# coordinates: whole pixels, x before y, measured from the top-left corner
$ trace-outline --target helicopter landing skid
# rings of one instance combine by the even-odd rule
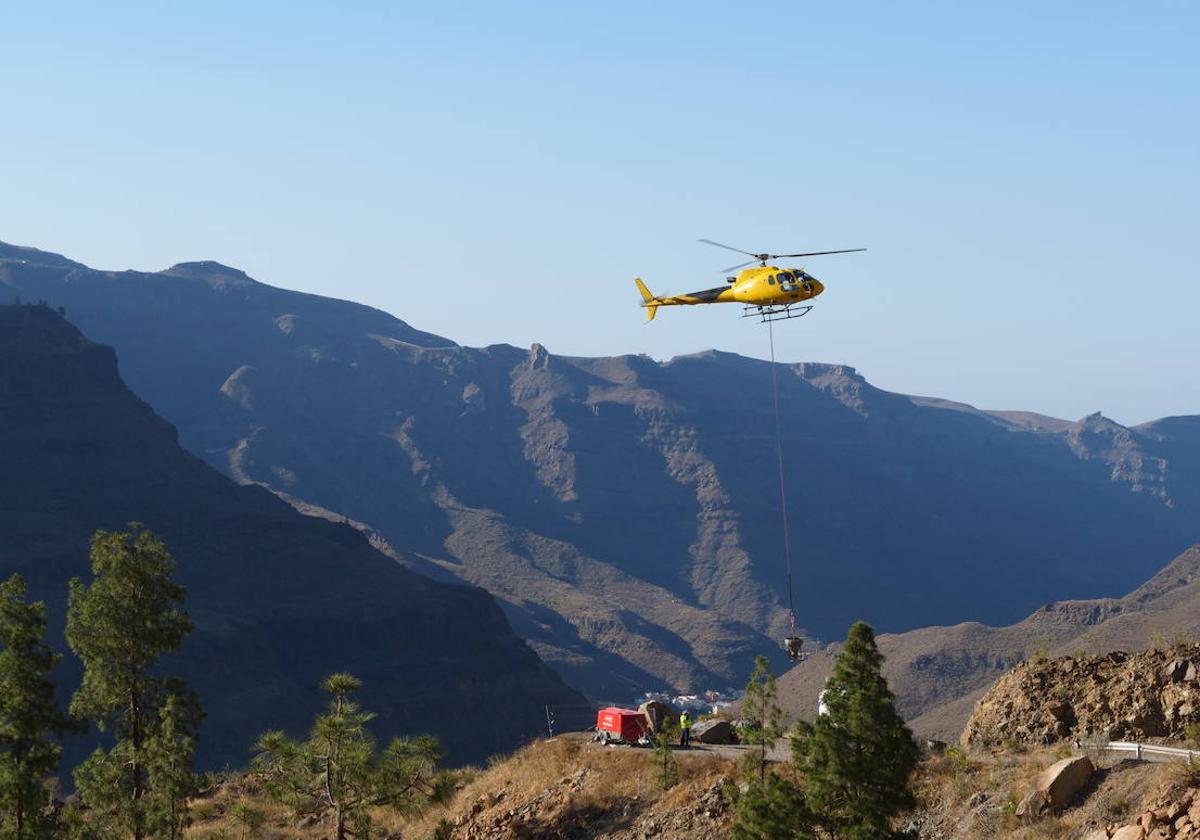
[[[804,305],[786,304],[784,305],[772,305],[762,306],[752,305],[744,307],[743,318],[759,317],[761,323],[765,323],[802,317],[812,310],[813,305]]]

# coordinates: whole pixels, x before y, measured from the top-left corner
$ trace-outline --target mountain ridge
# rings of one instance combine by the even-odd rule
[[[277,289],[248,297],[173,274],[133,275],[21,263],[0,253],[0,287],[62,307],[88,332],[117,347],[123,373],[134,389],[179,427],[183,446],[240,482],[261,484],[303,508],[356,522],[418,571],[482,585],[498,597],[510,621],[548,662],[594,697],[626,697],[632,689],[737,685],[756,652],[768,652],[780,669],[787,663],[777,643],[788,627],[769,363],[713,350],[660,362],[637,355],[589,358],[557,356],[542,346],[462,348],[374,310]],[[800,625],[817,638],[840,638],[849,622],[865,617],[884,633],[971,618],[1002,625],[1057,597],[1118,595],[1146,580],[1163,558],[1200,539],[1200,424],[1166,419],[1134,429],[1078,421],[1064,426],[1020,412],[985,412],[948,401],[883,392],[850,366],[799,362],[778,368]]]

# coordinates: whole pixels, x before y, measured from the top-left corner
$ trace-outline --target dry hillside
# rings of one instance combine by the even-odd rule
[[[917,806],[894,824],[920,840],[984,840],[1017,836],[1031,840],[1083,838],[1090,840],[1195,840],[1200,834],[1200,777],[1195,769],[1134,760],[1066,740],[1090,736],[1178,741],[1200,718],[1200,643],[1136,653],[1025,662],[999,680],[980,702],[960,746],[925,756],[912,780]],[[408,821],[381,811],[379,821],[392,837],[468,840],[487,838],[602,838],[629,840],[659,837],[693,840],[730,837],[733,819],[729,792],[744,780],[732,760],[711,753],[675,752],[681,783],[664,793],[656,783],[656,755],[648,750],[597,745],[576,734],[534,743],[481,772],[465,771],[450,801]],[[234,778],[200,803],[202,817],[191,837],[216,839],[237,826],[230,820],[239,799],[254,802],[270,814],[271,838],[309,840],[321,837],[321,824],[293,825],[286,813],[261,803],[252,775]],[[776,772],[795,773],[783,749]]]
[[[483,771],[467,772],[449,802],[407,819],[380,809],[374,815],[380,838],[420,840],[531,840],[535,838],[642,840],[661,837],[676,840],[713,840],[730,837],[733,817],[725,789],[739,778],[733,762],[710,756],[679,758],[680,784],[665,793],[656,786],[650,750],[598,747],[570,737],[537,742]],[[1162,838],[1192,838],[1196,835],[1175,830],[1175,822],[1195,805],[1197,780],[1182,767],[1096,757],[1096,770],[1086,785],[1062,810],[1031,819],[1018,816],[1018,804],[1036,788],[1040,774],[1071,751],[1042,751],[966,754],[956,750],[923,760],[913,779],[917,809],[900,817],[896,828],[909,829],[919,840],[990,840],[1018,836],[1027,840],[1106,839],[1123,826],[1149,824],[1163,830]],[[196,821],[187,834],[188,840],[212,840],[249,837],[236,813],[248,805],[266,818],[258,836],[267,840],[327,840],[330,826],[317,822],[295,823],[283,809],[265,800],[253,774],[232,776],[193,803]],[[1136,834],[1131,840],[1145,840],[1146,834]]]
[[[483,771],[468,771],[450,801],[410,820],[379,809],[375,816],[378,826],[389,838],[431,838],[440,830],[439,840],[486,838],[600,838],[607,840],[638,840],[653,836],[694,840],[728,836],[731,814],[723,790],[734,774],[733,761],[708,755],[681,756],[679,763],[680,783],[664,793],[656,783],[651,750],[603,747],[575,737],[563,737],[534,743]],[[317,822],[296,826],[285,811],[264,799],[253,774],[232,777],[196,801],[198,820],[188,833],[189,840],[210,840],[241,836],[242,827],[235,815],[238,803],[260,810],[267,819],[261,835],[272,840],[322,840],[330,835],[328,826]]]
[[[997,840],[1004,837],[1031,840],[1107,840],[1125,825],[1138,825],[1134,834],[1116,835],[1121,840],[1147,840],[1139,825],[1148,810],[1162,810],[1166,799],[1172,813],[1179,805],[1186,814],[1191,798],[1185,793],[1196,783],[1182,765],[1158,764],[1096,757],[1096,769],[1083,789],[1073,796],[1062,811],[1033,818],[1018,816],[1019,803],[1036,787],[1038,777],[1068,751],[1055,752],[1005,753],[970,756],[955,752],[923,762],[916,777],[917,810],[903,821],[919,840]],[[1192,838],[1193,834],[1171,832],[1153,839]]]

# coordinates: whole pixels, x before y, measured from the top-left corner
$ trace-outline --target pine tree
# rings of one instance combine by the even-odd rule
[[[777,689],[775,677],[766,656],[757,656],[754,670],[746,687],[742,701],[742,715],[749,722],[739,729],[739,742],[757,747],[743,760],[743,772],[750,776],[747,789],[735,795],[733,836],[739,840],[788,840],[792,838],[811,838],[812,821],[802,793],[793,782],[768,769],[768,754],[783,733],[783,713],[777,703]]]
[[[202,714],[194,696],[175,681],[167,685],[166,699],[159,710],[158,726],[146,742],[147,804],[147,823],[152,835],[163,840],[180,840],[191,821],[187,802],[198,790],[198,780],[194,770],[195,745]]]
[[[339,673],[326,678],[321,687],[332,695],[328,712],[317,716],[308,740],[299,744],[278,731],[265,733],[256,743],[253,767],[265,776],[267,794],[292,809],[295,815],[332,819],[336,840],[346,840],[347,836],[368,837],[371,827],[370,808],[387,805],[405,814],[417,811],[429,800],[442,792],[434,775],[441,758],[441,747],[434,738],[395,739],[380,753],[367,727],[374,714],[362,711],[350,695],[361,689],[361,682],[351,674]]]
[[[801,840],[815,837],[812,829],[813,821],[802,794],[792,782],[774,772],[766,772],[762,779],[752,780],[746,791],[739,794],[734,807],[735,818],[732,833],[735,840]]]
[[[267,820],[264,812],[244,800],[235,803],[229,811],[230,815],[240,826],[239,840],[252,840],[261,836],[261,830]]]
[[[655,779],[659,788],[665,791],[675,786],[679,780],[678,768],[674,753],[674,745],[678,742],[680,735],[680,729],[678,724],[664,716],[655,730],[650,733],[650,739],[654,746]]]
[[[914,805],[908,782],[920,755],[911,733],[894,707],[894,698],[881,672],[883,658],[878,650],[871,627],[859,621],[850,630],[844,647],[837,659],[823,698],[828,712],[819,716],[813,725],[799,724],[793,738],[794,757],[803,777],[808,803],[828,831],[849,840],[873,840],[895,836],[890,826],[894,817]]]
[[[749,723],[738,730],[740,743],[755,745],[757,749],[747,755],[747,767],[756,769],[760,785],[765,782],[768,753],[783,733],[783,714],[776,701],[777,691],[775,676],[766,657],[759,654],[742,700],[742,715]]]
[[[96,532],[91,541],[92,581],[90,586],[75,578],[70,583],[67,637],[70,647],[83,662],[83,679],[71,702],[71,713],[95,722],[100,730],[112,730],[116,742],[109,751],[99,748],[75,770],[76,785],[83,801],[113,831],[141,840],[153,829],[162,828],[160,793],[177,783],[164,781],[164,774],[181,776],[191,771],[191,745],[199,718],[198,703],[175,681],[151,674],[161,654],[177,650],[192,626],[183,608],[184,588],[173,582],[174,563],[163,541],[136,522],[125,533]],[[185,706],[192,709],[185,724],[181,711]]]
[[[15,574],[0,585],[0,837],[21,839],[53,836],[56,827],[43,814],[50,798],[43,786],[44,779],[57,769],[62,750],[55,737],[73,726],[57,705],[49,675],[61,657],[45,644],[46,610],[43,602],[28,603],[24,600],[27,590],[22,576]]]

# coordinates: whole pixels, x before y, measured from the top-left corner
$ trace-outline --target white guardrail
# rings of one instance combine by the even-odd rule
[[[1183,761],[1190,765],[1200,765],[1200,752],[1183,748],[1171,747],[1133,742],[1084,743],[1077,742],[1076,746],[1085,751],[1115,752],[1132,753],[1137,760],[1160,761]]]

